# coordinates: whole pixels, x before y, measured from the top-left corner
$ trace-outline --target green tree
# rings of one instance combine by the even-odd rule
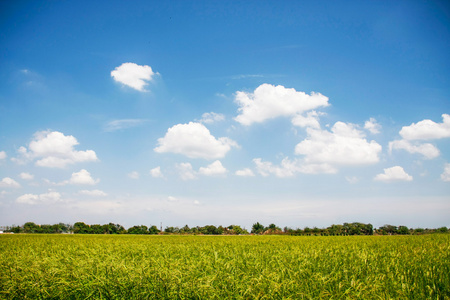
[[[207,225],[205,226],[200,228],[200,232],[203,234],[208,235],[219,235],[223,233],[223,228],[217,228],[216,226],[212,225]]]
[[[338,235],[342,235],[344,234],[343,225],[336,225],[334,224],[327,228],[327,229],[330,235],[334,235],[332,236]]]
[[[128,234],[148,234],[148,227],[144,225],[139,225],[141,226],[134,226],[130,228],[127,230]]]
[[[26,233],[39,233],[40,229],[39,226],[32,222],[28,222],[23,225],[23,232]]]
[[[397,226],[394,226],[392,225],[387,224],[379,228],[379,230],[383,235],[390,234],[388,235],[395,234],[396,234],[398,229],[397,230]]]
[[[422,234],[426,231],[422,228],[418,228],[414,229],[414,234]]]
[[[238,235],[243,234],[247,234],[248,232],[244,229],[243,229],[238,225],[231,225],[231,230],[232,234]]]
[[[251,233],[255,234],[259,234],[263,233],[264,229],[265,229],[263,225],[258,222],[254,224],[253,224],[252,228]]]
[[[73,228],[73,232],[76,234],[86,234],[91,233],[91,231],[90,226],[86,224],[83,222],[78,222],[74,224]]]
[[[164,231],[164,232],[169,233],[179,233],[180,229],[177,227],[166,227]]]
[[[102,225],[98,224],[95,224],[90,226],[91,230],[90,231],[91,234],[103,234],[104,232],[104,227],[103,229]]]
[[[9,228],[8,232],[16,233],[20,233],[23,232],[23,228],[22,228],[19,226],[14,226],[14,225],[10,228]]]
[[[438,233],[447,233],[448,232],[448,228],[446,227],[441,227],[436,230]]]
[[[149,227],[148,232],[150,234],[156,234],[160,233],[160,231],[155,225],[151,225],[153,226]]]
[[[408,227],[404,226],[399,226],[397,232],[398,234],[405,235],[409,234],[409,230]]]
[[[190,227],[186,224],[185,226],[180,229],[180,233],[184,234],[189,233],[191,233],[191,231]]]

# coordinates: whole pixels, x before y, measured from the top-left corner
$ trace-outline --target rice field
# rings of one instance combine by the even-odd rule
[[[440,234],[417,236],[345,236],[328,237],[258,236],[148,236],[114,235],[20,235],[0,235],[0,299],[450,299],[450,235]]]

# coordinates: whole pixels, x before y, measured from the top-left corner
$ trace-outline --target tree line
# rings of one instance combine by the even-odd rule
[[[40,233],[51,234],[55,233],[92,234],[142,234],[146,235],[167,234],[189,234],[212,235],[243,235],[247,234],[268,235],[320,236],[336,236],[359,235],[403,235],[441,233],[449,233],[448,227],[442,227],[434,229],[415,228],[415,229],[404,226],[385,225],[375,229],[371,224],[367,224],[356,222],[336,225],[334,224],[326,228],[309,227],[292,229],[288,227],[281,228],[274,224],[271,224],[267,227],[258,222],[253,224],[250,233],[244,228],[238,225],[231,225],[227,227],[210,225],[191,227],[187,225],[183,227],[167,227],[163,230],[159,229],[154,225],[138,225],[125,229],[122,225],[111,223],[102,225],[98,224],[94,224],[90,225],[83,222],[78,222],[72,225],[70,224],[60,223],[52,225],[39,225],[32,222],[28,222],[21,226],[16,226],[6,227],[5,232],[16,233]]]

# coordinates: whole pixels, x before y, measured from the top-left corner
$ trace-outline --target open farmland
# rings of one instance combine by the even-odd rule
[[[284,299],[450,299],[450,235],[435,234],[419,236],[294,237],[290,236],[156,236],[88,235],[0,235],[0,299],[35,299],[39,298],[70,299]]]

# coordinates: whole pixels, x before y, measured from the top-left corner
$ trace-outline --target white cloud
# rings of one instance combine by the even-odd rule
[[[260,158],[252,159],[255,164],[258,172],[263,176],[268,176],[271,174],[281,178],[290,177],[294,176],[296,173],[311,174],[316,174],[323,173],[332,174],[338,172],[335,168],[328,164],[308,164],[303,161],[297,159],[291,160],[286,157],[281,162],[280,166],[273,165],[273,162],[262,161]]]
[[[7,156],[6,152],[4,151],[0,151],[0,160],[2,160],[6,158]]]
[[[353,176],[354,177],[348,177],[346,176],[345,178],[347,181],[348,182],[351,184],[356,184],[359,180],[358,178]]]
[[[119,119],[121,120],[116,120],[108,122],[103,129],[108,132],[111,132],[119,130],[126,129],[139,126],[146,122],[147,122],[147,120],[139,119]]]
[[[20,147],[18,151],[20,157],[11,159],[20,164],[22,164],[34,159],[39,159],[35,162],[37,166],[62,168],[69,164],[73,164],[79,162],[95,161],[98,160],[94,150],[78,151],[74,150],[74,146],[79,144],[75,137],[71,136],[65,136],[63,133],[55,131],[52,132],[48,131],[35,132],[34,138],[29,145],[29,151],[24,147]]]
[[[376,119],[374,118],[370,118],[369,120],[365,122],[364,128],[366,129],[373,134],[377,134],[380,133],[381,127],[381,125],[377,123]]]
[[[131,173],[127,174],[128,177],[132,179],[139,179],[140,176],[138,172],[136,171],[132,171]]]
[[[394,181],[412,181],[413,177],[406,173],[402,167],[398,166],[395,166],[390,168],[384,169],[384,173],[376,175],[374,179],[374,180],[379,181],[389,182]]]
[[[305,155],[305,164],[320,164],[318,165],[328,164],[333,166],[338,165],[360,165],[377,163],[379,160],[379,154],[382,149],[381,145],[373,141],[368,142],[365,138],[364,133],[351,124],[340,122],[336,122],[330,131],[307,128],[308,137],[295,146],[295,153],[299,155]]]
[[[111,71],[111,76],[114,80],[130,87],[139,91],[143,92],[147,91],[144,88],[150,80],[152,82],[152,78],[155,74],[150,66],[146,65],[141,66],[134,63],[128,63],[124,63],[118,67],[115,68],[115,70]]]
[[[227,171],[225,167],[223,167],[223,166],[219,160],[217,160],[215,161],[206,167],[200,167],[199,172],[199,174],[207,176],[212,176],[223,175],[227,173]]]
[[[293,116],[292,123],[295,126],[306,128],[304,127],[309,127],[313,128],[320,129],[319,116],[324,115],[326,114],[314,111],[311,111],[306,114],[306,116],[300,115]]]
[[[177,170],[178,168],[179,174],[182,180],[192,180],[197,178],[195,171],[193,171],[192,165],[189,163],[179,163],[181,164],[177,164],[176,166]]]
[[[191,122],[188,124],[179,124],[169,128],[165,136],[158,139],[158,146],[154,150],[155,152],[162,153],[170,152],[184,155],[190,158],[197,158],[212,159],[223,158],[232,147],[238,147],[237,143],[229,138],[223,137],[216,139],[204,125],[200,123]]]
[[[160,166],[159,166],[157,167],[156,167],[150,170],[150,175],[155,178],[164,178],[164,176],[161,170]]]
[[[417,153],[422,154],[425,158],[430,159],[437,158],[440,154],[440,150],[430,143],[421,143],[416,141],[423,140],[430,140],[450,137],[450,115],[446,114],[442,114],[443,123],[436,123],[430,120],[423,120],[417,123],[402,127],[399,133],[403,139],[401,140],[395,140],[389,143],[390,152],[393,149],[401,149],[411,153]]]
[[[108,195],[104,192],[100,190],[82,190],[78,192],[80,193],[78,194],[94,197],[104,197]]]
[[[198,175],[209,176],[217,176],[226,174],[229,171],[223,166],[219,160],[217,160],[205,167],[200,167],[198,171],[195,171],[190,163],[184,163],[176,164],[176,167],[180,176],[184,180],[190,180],[197,179]]]
[[[177,198],[172,196],[168,196],[167,200],[170,202],[176,202],[179,200]]]
[[[300,114],[306,111],[315,109],[319,107],[323,107],[328,106],[328,98],[319,93],[312,93],[309,95],[303,92],[299,92],[292,88],[286,88],[280,85],[276,86],[268,84],[262,84],[251,93],[240,91],[236,92],[235,101],[239,106],[238,110],[239,114],[234,120],[244,125],[250,125],[253,123],[259,123],[271,119],[279,117],[292,117]]]
[[[422,144],[418,143],[414,146],[410,141],[406,140],[394,140],[396,141],[389,142],[389,151],[391,152],[393,149],[398,150],[402,149],[410,153],[415,154],[413,153],[418,153],[422,155],[426,158],[428,159],[432,159],[437,157],[440,155],[440,151],[433,145],[429,143],[426,143]]]
[[[21,196],[16,199],[16,202],[20,203],[33,205],[36,204],[51,204],[56,203],[61,201],[61,195],[60,193],[55,191],[49,190],[48,193],[40,194],[41,195],[31,194],[25,194]]]
[[[26,180],[32,180],[34,179],[34,175],[30,174],[31,173],[22,172],[19,176],[21,179]]]
[[[96,184],[101,180],[97,179],[95,180],[93,179],[88,171],[84,169],[83,169],[78,172],[76,172],[72,173],[72,175],[68,183],[75,185],[94,185]]]
[[[444,113],[442,116],[443,119],[443,123],[436,123],[431,120],[423,120],[417,123],[414,123],[409,126],[405,126],[400,130],[400,134],[403,139],[410,140],[426,140],[446,138],[450,137],[450,115]]]
[[[245,168],[241,170],[237,170],[235,173],[235,175],[245,177],[251,177],[255,176],[255,175],[252,170],[248,168]]]
[[[333,166],[329,164],[325,163],[304,163],[300,166],[299,171],[300,173],[309,174],[333,174],[337,173],[338,170]]]
[[[450,163],[446,163],[444,167],[444,171],[441,175],[441,179],[446,182],[450,182]]]
[[[215,112],[212,112],[208,113],[204,113],[202,116],[202,120],[201,118],[200,123],[210,124],[213,123],[223,121],[225,120],[225,116],[223,114],[213,113]]]
[[[19,188],[20,186],[20,184],[13,179],[8,177],[4,177],[0,182],[0,187],[5,188]]]
[[[293,176],[297,171],[298,173],[298,167],[296,161],[292,162],[287,158],[283,159],[281,163],[281,167],[275,166],[270,162],[263,162],[260,157],[252,160],[255,164],[258,172],[263,176],[269,176],[269,174],[273,174],[278,177],[289,177]]]

